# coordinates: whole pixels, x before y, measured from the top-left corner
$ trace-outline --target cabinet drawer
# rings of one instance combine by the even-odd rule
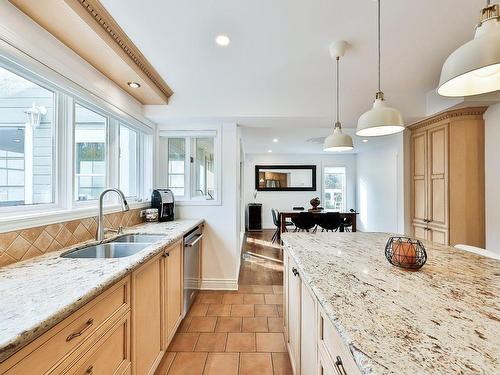
[[[77,363],[64,373],[66,375],[121,375],[130,369],[130,313],[128,313],[108,331],[98,341]]]
[[[338,370],[341,374],[345,373],[349,375],[355,374],[358,375],[360,372],[350,352],[343,342],[339,334],[326,315],[320,306],[318,321],[319,325],[318,340],[318,344],[320,351],[324,352],[331,362],[331,368],[338,368]],[[342,373],[342,366],[344,371]]]
[[[20,374],[44,374],[49,372],[58,373],[70,363],[76,359],[90,347],[100,335],[108,329],[119,317],[129,310],[130,302],[130,284],[128,276],[116,284],[40,337],[12,357],[7,360],[9,370],[5,373],[9,375]]]

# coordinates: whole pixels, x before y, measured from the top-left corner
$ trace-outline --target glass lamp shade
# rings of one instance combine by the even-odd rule
[[[500,20],[497,18],[492,18],[479,25],[476,30],[474,39],[461,46],[450,55],[443,65],[439,83],[438,94],[449,97],[461,97],[482,94],[495,91],[500,89]]]
[[[330,152],[340,152],[352,150],[354,148],[352,138],[348,134],[344,134],[342,131],[339,123],[337,123],[334,130],[333,134],[327,137],[324,142],[323,150]]]
[[[403,119],[401,113],[396,109],[387,106],[383,98],[377,97],[373,104],[373,108],[360,116],[357,126],[356,135],[366,137],[377,136],[381,136],[393,134],[403,131],[404,127]]]

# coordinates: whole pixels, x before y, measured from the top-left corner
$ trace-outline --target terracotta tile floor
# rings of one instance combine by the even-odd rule
[[[282,264],[275,262],[250,256],[244,256],[241,268],[238,291],[201,291],[172,341],[155,375],[255,375],[292,375],[283,332],[282,283]],[[274,245],[269,244],[273,231],[265,231],[257,234],[252,233],[247,241],[246,248],[253,252],[280,259],[280,254]]]

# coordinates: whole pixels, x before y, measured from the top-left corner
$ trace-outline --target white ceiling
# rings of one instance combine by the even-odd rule
[[[349,42],[350,48],[341,62],[342,94],[342,119],[345,127],[354,127],[360,114],[370,108],[376,88],[376,2],[372,0],[246,0],[140,0],[100,0],[176,93],[168,107],[146,108],[146,114],[159,123],[172,118],[200,117],[232,117],[245,126],[274,126],[290,119],[300,127],[310,126],[323,127],[330,125],[333,114],[333,62],[327,52],[331,41],[343,39]],[[383,89],[389,102],[403,112],[407,122],[425,115],[425,93],[436,87],[442,63],[451,51],[471,38],[484,0],[382,0],[382,51]],[[231,36],[232,43],[227,49],[216,46],[213,39],[219,32]]]

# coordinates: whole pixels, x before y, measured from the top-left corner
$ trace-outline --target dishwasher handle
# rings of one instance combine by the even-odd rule
[[[195,245],[202,239],[203,235],[201,234],[200,234],[196,236],[196,240],[195,238],[194,240],[184,244],[185,247],[193,247]]]

